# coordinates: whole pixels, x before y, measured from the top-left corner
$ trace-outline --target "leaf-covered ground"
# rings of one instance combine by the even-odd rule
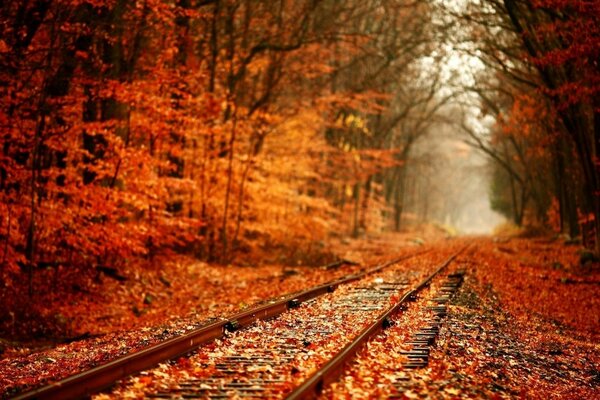
[[[265,380],[269,381],[284,380],[274,385],[268,385],[269,389],[258,397],[282,396],[309,376],[350,341],[388,306],[393,292],[387,291],[364,291],[365,287],[381,285],[385,282],[418,282],[436,266],[429,258],[418,257],[377,274],[339,287],[332,293],[328,293],[274,319],[260,322],[249,328],[226,335],[223,339],[201,349],[184,362],[164,363],[138,377],[127,379],[109,393],[100,395],[98,399],[139,398],[166,391],[182,393],[181,381],[193,381],[195,386],[207,389],[212,386],[215,390],[226,387],[233,379],[234,383]],[[362,307],[354,307],[357,296],[367,293],[371,296]],[[237,374],[224,373],[220,370],[223,365]],[[235,397],[235,390],[222,389],[222,392]],[[247,364],[238,358],[253,359],[255,364]],[[409,267],[419,265],[418,272]]]
[[[395,235],[363,240],[351,240],[337,243],[331,252],[361,264],[329,268],[273,265],[255,266],[217,266],[185,259],[174,260],[158,268],[140,268],[121,282],[102,274],[92,277],[82,284],[80,279],[43,285],[43,281],[51,282],[55,271],[43,271],[36,275],[35,287],[46,287],[44,291],[36,291],[29,302],[24,283],[12,282],[16,295],[7,290],[2,292],[2,305],[25,304],[22,322],[4,318],[0,340],[0,397],[23,391],[65,377],[174,336],[187,332],[216,318],[226,316],[270,298],[298,291],[357,271],[380,260],[388,260],[399,254],[420,251],[425,237],[428,242],[440,237],[440,231],[418,236],[414,234]]]
[[[592,264],[580,265],[579,246],[565,245],[561,240],[543,239],[516,239],[469,238],[455,239],[472,245],[459,261],[467,270],[465,282],[455,298],[432,351],[428,367],[412,372],[403,371],[401,356],[392,374],[408,374],[416,379],[406,380],[402,395],[408,398],[430,396],[442,398],[471,397],[598,398],[600,393],[600,268]],[[122,283],[104,277],[92,288],[93,295],[68,296],[69,301],[48,303],[48,312],[61,315],[73,328],[69,335],[90,334],[91,338],[43,348],[3,341],[4,352],[0,361],[0,396],[5,396],[45,382],[57,379],[191,329],[211,318],[228,314],[270,297],[281,295],[355,271],[358,267],[347,266],[329,270],[303,267],[219,267],[196,263],[180,264],[173,263],[158,271],[143,272]],[[412,234],[347,241],[333,248],[338,255],[367,262],[415,250],[421,244],[434,249],[427,256],[436,258],[439,251],[429,236]],[[340,382],[328,396],[360,398],[386,380],[375,379],[363,387],[358,373],[350,386]],[[393,327],[401,338],[417,325],[409,322]],[[407,316],[420,311],[408,309]]]
[[[222,267],[194,263],[187,265],[173,265],[171,270],[153,274],[147,274],[135,282],[123,284],[105,282],[103,288],[112,295],[92,297],[47,312],[59,313],[74,322],[81,330],[75,334],[88,333],[93,337],[56,346],[32,347],[7,343],[0,365],[0,393],[10,393],[49,380],[54,380],[107,361],[136,349],[142,348],[159,341],[192,330],[214,318],[228,315],[264,300],[300,290],[335,278],[356,271],[360,266],[343,266],[328,270],[320,268],[268,266],[255,268],[239,267]],[[110,305],[100,304],[102,300],[111,301]],[[161,283],[168,275],[169,285]]]
[[[426,323],[427,313],[423,308],[412,307],[397,318],[396,325],[372,341],[346,371],[340,380],[324,393],[323,398],[379,398],[391,396],[396,398],[532,398],[588,399],[600,398],[600,270],[592,265],[581,266],[577,249],[551,240],[514,239],[498,241],[478,238],[456,264],[466,268],[466,279],[452,301],[438,337],[431,350],[427,367],[413,370],[403,366],[409,360],[401,353],[411,347],[406,345],[411,334]],[[421,297],[426,299],[432,296],[426,291]]]

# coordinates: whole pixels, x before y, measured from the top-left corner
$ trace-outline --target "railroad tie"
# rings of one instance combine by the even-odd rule
[[[415,369],[422,368],[427,366],[431,347],[434,343],[441,328],[441,319],[447,315],[448,304],[462,283],[465,274],[464,270],[460,270],[453,273],[449,274],[438,290],[438,292],[430,301],[436,305],[428,305],[423,308],[433,314],[427,321],[425,325],[412,335],[411,340],[407,343],[411,348],[400,353],[407,357],[408,361],[403,364],[403,367],[407,369]]]

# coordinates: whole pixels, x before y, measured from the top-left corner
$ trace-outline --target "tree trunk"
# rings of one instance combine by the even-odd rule
[[[227,263],[229,256],[227,222],[228,222],[229,206],[232,188],[233,174],[233,169],[234,147],[236,139],[237,121],[237,107],[234,108],[233,115],[232,127],[230,135],[228,155],[227,180],[222,219],[221,228],[222,254],[222,261]]]
[[[368,213],[370,196],[371,196],[372,185],[372,181],[373,177],[370,175],[365,184],[363,197],[361,207],[360,214],[360,227],[364,233],[366,232],[368,227],[367,226]]]
[[[359,236],[359,221],[360,187],[360,183],[358,182],[354,184],[353,196],[354,200],[353,215],[353,221],[352,236],[356,238]]]

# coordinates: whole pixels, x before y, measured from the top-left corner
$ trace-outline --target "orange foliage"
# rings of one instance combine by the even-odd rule
[[[342,64],[351,64],[379,46],[374,34],[343,25],[354,18],[366,18],[366,13],[383,11],[358,4],[348,8],[305,1],[242,2],[223,1],[191,7],[188,2],[44,1],[38,2],[13,2],[1,10],[0,24],[7,29],[0,43],[0,148],[0,276],[18,277],[25,272],[30,279],[35,269],[60,266],[89,272],[102,265],[125,270],[137,260],[182,251],[206,260],[228,263],[241,255],[260,255],[274,246],[295,249],[304,244],[319,242],[343,226],[349,231],[350,210],[344,211],[346,187],[365,184],[373,175],[398,164],[395,153],[368,131],[370,115],[384,113],[393,97],[378,88],[333,89],[330,83]],[[380,211],[386,207],[380,183],[374,182],[363,203],[368,219],[383,227]],[[336,144],[327,137],[327,129],[338,129],[343,140]],[[357,117],[335,128],[340,114]],[[328,12],[332,21],[318,20]]]

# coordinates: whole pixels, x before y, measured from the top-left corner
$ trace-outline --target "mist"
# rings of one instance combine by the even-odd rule
[[[466,144],[454,126],[446,123],[439,123],[416,142],[407,162],[406,219],[415,222],[431,222],[445,225],[461,234],[490,234],[497,226],[505,221],[504,217],[491,209],[489,197],[490,179],[490,163],[488,158],[480,152]]]

